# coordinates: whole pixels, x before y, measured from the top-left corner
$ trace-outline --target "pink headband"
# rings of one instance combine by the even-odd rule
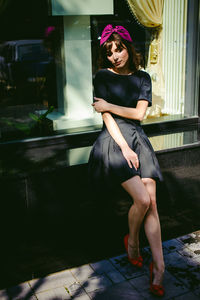
[[[100,41],[100,45],[101,45],[106,41],[107,41],[109,37],[110,37],[112,33],[116,32],[117,33],[124,39],[130,42],[132,42],[132,39],[128,31],[122,26],[116,26],[114,29],[111,24],[110,24],[106,26],[103,31],[101,37]]]

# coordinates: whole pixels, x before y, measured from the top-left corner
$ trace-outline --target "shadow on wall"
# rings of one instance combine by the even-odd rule
[[[80,265],[89,262],[93,262],[124,253],[123,238],[128,229],[127,218],[127,213],[132,201],[125,193],[108,193],[104,190],[92,192],[87,177],[87,165],[64,167],[64,149],[66,145],[61,145],[59,149],[49,145],[48,158],[39,161],[30,154],[37,150],[32,148],[28,156],[23,156],[23,161],[19,159],[21,153],[16,150],[14,154],[7,151],[7,156],[6,168],[14,171],[7,174],[3,172],[0,180],[1,200],[0,206],[1,212],[0,226],[2,242],[1,268],[0,272],[3,278],[0,288],[35,278],[44,276],[50,273]],[[199,200],[200,174],[197,160],[195,161],[197,165],[189,167],[187,163],[183,167],[178,166],[173,168],[173,163],[168,161],[167,156],[162,157],[158,156],[162,165],[165,182],[158,184],[157,196],[158,200],[158,207],[161,221],[163,241],[198,230],[200,223],[199,208],[200,204]],[[148,245],[143,230],[141,236],[141,246]],[[55,164],[55,161],[60,162],[60,166]],[[21,169],[21,173],[16,172]]]
[[[159,199],[159,206],[161,223],[164,236],[165,239],[169,239],[199,230],[200,224],[200,202],[199,198],[200,192],[200,171],[198,176],[189,176],[189,171],[183,170],[180,172],[168,172],[164,173],[165,183],[165,188],[160,190],[158,193]],[[185,172],[185,176],[182,178],[180,173]]]

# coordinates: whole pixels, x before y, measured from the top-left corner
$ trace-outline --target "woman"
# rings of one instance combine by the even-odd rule
[[[129,234],[125,236],[124,241],[125,247],[127,251],[129,261],[136,267],[142,267],[143,260],[139,250],[139,233],[141,224],[144,220],[144,229],[151,248],[153,261],[150,266],[150,289],[152,293],[158,296],[164,296],[164,289],[162,285],[162,281],[164,272],[164,262],[162,248],[160,224],[156,204],[156,180],[162,180],[162,176],[156,156],[150,143],[140,125],[140,121],[144,118],[147,107],[151,105],[151,80],[149,74],[140,70],[140,58],[137,54],[132,44],[132,40],[127,30],[121,26],[112,27],[112,25],[107,25],[103,31],[100,42],[100,63],[102,69],[98,71],[95,77],[94,84],[95,96],[93,106],[97,113],[102,113],[103,123],[103,128],[92,149],[89,161],[89,171],[94,181],[98,182],[103,179],[104,183],[113,189],[120,185],[132,198],[133,202],[128,214]]]

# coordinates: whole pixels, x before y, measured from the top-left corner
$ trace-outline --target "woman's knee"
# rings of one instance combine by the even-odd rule
[[[155,180],[154,180],[150,178],[143,178],[142,180],[144,184],[149,195],[150,201],[149,207],[150,205],[150,207],[155,209],[157,208],[156,197],[156,189]]]
[[[122,187],[127,191],[133,200],[134,204],[135,205],[139,207],[145,209],[143,210],[148,210],[148,209],[150,205],[150,199],[149,194],[147,190],[141,180],[139,176],[135,176],[122,183]]]
[[[155,180],[151,178],[142,178],[142,181],[146,187],[146,185],[150,186],[148,185],[152,186],[155,186],[156,184]]]
[[[152,196],[154,197],[150,197],[150,208],[156,210],[157,210],[157,206],[156,197]]]
[[[143,210],[147,211],[149,208],[151,204],[151,201],[149,196],[147,195],[141,195],[138,200],[137,202],[138,206],[140,206]]]

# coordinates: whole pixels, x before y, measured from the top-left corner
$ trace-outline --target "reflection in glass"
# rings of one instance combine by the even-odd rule
[[[25,104],[32,103],[42,103],[42,90],[44,86],[46,75],[46,71],[47,67],[51,60],[51,58],[48,52],[45,48],[42,40],[15,40],[5,42],[0,45],[0,77],[1,89],[3,93],[1,95],[1,107],[15,105]]]
[[[198,76],[196,68],[197,62],[197,57],[198,15],[198,1],[176,0],[178,1],[165,1],[163,12],[163,26],[158,30],[136,24],[134,17],[134,13],[131,15],[124,1],[119,0],[115,2],[115,14],[112,16],[98,16],[92,17],[93,37],[93,73],[95,74],[98,68],[96,61],[97,59],[99,43],[98,39],[105,24],[122,25],[128,29],[133,38],[133,42],[136,48],[144,56],[144,68],[150,74],[152,81],[152,107],[149,107],[145,116],[145,121],[149,123],[163,121],[163,119],[180,119],[197,115],[197,97],[198,93],[197,86]]]
[[[187,131],[175,133],[167,134],[163,135],[155,136],[149,138],[152,145],[155,151],[157,151],[175,148],[182,147],[191,144],[197,143],[198,141],[198,131],[196,130],[190,130],[192,131]]]
[[[46,45],[42,39],[28,39],[24,40],[20,40],[6,41],[0,44],[0,118],[1,136],[8,135],[13,131],[13,136],[15,135],[21,137],[25,137],[30,134],[32,126],[34,126],[36,118],[32,119],[31,114],[35,113],[38,111],[54,107],[55,108],[57,104],[56,87],[56,72],[55,63],[53,55],[53,51],[50,51],[50,44]]]
[[[198,133],[197,129],[195,130],[187,131],[170,134],[155,136],[149,138],[152,145],[155,151],[159,151],[177,148],[182,147],[189,145],[194,144],[198,142]],[[68,166],[84,164],[88,162],[89,157],[91,150],[91,146],[87,147],[82,147],[70,149],[66,150],[67,156],[67,164]]]

